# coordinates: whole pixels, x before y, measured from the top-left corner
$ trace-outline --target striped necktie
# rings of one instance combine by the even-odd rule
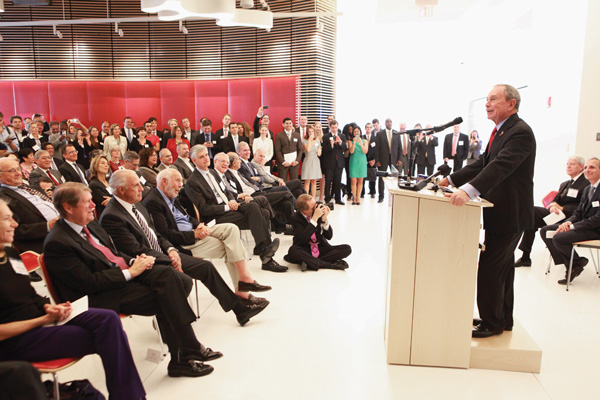
[[[161,253],[163,252],[159,244],[155,233],[150,228],[145,219],[138,211],[134,205],[132,208],[133,212],[138,222],[150,244],[152,249]]]
[[[24,184],[22,184],[17,188],[24,190],[29,193],[36,196],[40,197],[41,199],[50,203],[52,203],[52,200],[47,196],[43,193],[31,187]]]

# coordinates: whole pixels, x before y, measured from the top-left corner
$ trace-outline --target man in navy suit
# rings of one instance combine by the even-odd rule
[[[450,183],[461,189],[449,196],[451,205],[461,206],[471,199],[480,196],[493,203],[495,207],[486,207],[483,211],[483,217],[485,233],[485,250],[480,253],[477,281],[477,303],[481,320],[474,320],[473,337],[481,338],[501,334],[505,330],[512,330],[513,323],[514,290],[514,251],[523,232],[533,227],[533,178],[536,149],[535,138],[531,128],[517,114],[520,103],[520,93],[511,85],[495,85],[488,95],[486,105],[487,117],[496,124],[485,152],[479,159],[442,180],[438,185],[446,186]]]
[[[386,172],[390,166],[399,167],[401,163],[399,156],[401,149],[401,143],[399,133],[392,129],[392,120],[388,117],[385,121],[386,128],[378,132],[376,136],[375,157],[376,165],[379,171]],[[378,201],[379,203],[383,202],[384,196],[384,185],[383,178],[379,176],[378,187],[379,196]]]
[[[541,229],[540,234],[547,246],[556,265],[563,264],[568,268],[572,250],[572,244],[581,241],[600,239],[600,194],[597,189],[600,179],[600,162],[598,158],[594,157],[586,161],[584,174],[590,185],[583,190],[579,206],[567,220],[561,224],[548,225]],[[574,252],[571,280],[580,275],[588,261]],[[565,279],[558,280],[558,284],[566,284],[568,278],[565,274]],[[555,235],[550,239],[547,234],[552,231],[556,231]]]

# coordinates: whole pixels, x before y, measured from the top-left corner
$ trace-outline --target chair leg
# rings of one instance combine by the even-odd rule
[[[545,274],[548,275],[550,272],[552,263],[553,259],[552,261],[552,256],[549,252],[549,257],[547,270]]]
[[[159,342],[160,346],[161,355],[166,356],[166,353],[164,349],[164,344],[162,339],[162,335],[160,331],[160,328],[157,321],[156,316],[153,316],[153,323],[155,324]]]
[[[59,400],[60,399],[59,382],[57,377],[56,372],[52,372],[53,381],[54,393],[54,398],[55,400]]]
[[[195,291],[196,301],[197,319],[200,319],[199,299],[198,286],[197,280],[194,280]]]
[[[593,252],[594,249],[592,248],[590,248],[590,255],[592,259],[597,275],[598,273],[598,265],[596,261],[596,257],[594,257]],[[596,251],[598,251],[597,248]]]
[[[569,264],[567,276],[566,285],[566,291],[570,290],[569,289],[569,285],[571,277],[572,271],[572,267],[574,254],[575,250],[575,246],[573,246]]]

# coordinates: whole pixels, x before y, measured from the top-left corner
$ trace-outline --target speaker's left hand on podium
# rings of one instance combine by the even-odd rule
[[[450,194],[448,193],[444,193],[444,196],[450,198],[450,204],[457,206],[462,206],[470,200],[469,196],[466,192],[462,190],[459,190],[454,193]]]
[[[443,179],[439,181],[437,185],[441,187],[447,187],[449,186],[449,182],[447,178],[443,178]]]

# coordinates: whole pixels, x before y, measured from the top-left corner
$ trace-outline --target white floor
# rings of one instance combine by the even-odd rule
[[[541,374],[520,373],[473,369],[465,370],[438,368],[391,366],[386,364],[383,341],[386,244],[384,234],[388,216],[387,201],[379,205],[375,199],[365,198],[361,206],[336,206],[330,217],[334,231],[334,243],[350,243],[353,248],[348,271],[301,272],[295,265],[283,275],[261,270],[257,256],[250,261],[251,272],[260,283],[273,285],[273,290],[264,294],[271,302],[268,308],[244,327],[238,325],[232,312],[225,314],[203,286],[200,297],[201,317],[193,326],[201,343],[224,353],[224,357],[209,363],[216,368],[212,374],[199,378],[169,378],[166,373],[167,359],[158,364],[145,360],[147,348],[160,348],[149,318],[135,317],[123,321],[149,399],[201,398],[206,399],[468,399],[598,399],[600,349],[596,342],[600,337],[600,280],[594,275],[592,261],[582,275],[575,280],[569,292],[555,282],[564,276],[563,267],[554,267],[549,275],[544,274],[548,261],[548,254],[538,236],[533,253],[534,267],[516,269],[515,316],[543,350]],[[87,356],[76,366],[59,373],[61,381],[86,377],[105,392],[103,369],[98,356]],[[292,237],[279,235],[282,242],[276,258],[281,264]],[[215,262],[223,276],[229,281],[224,263]]]

